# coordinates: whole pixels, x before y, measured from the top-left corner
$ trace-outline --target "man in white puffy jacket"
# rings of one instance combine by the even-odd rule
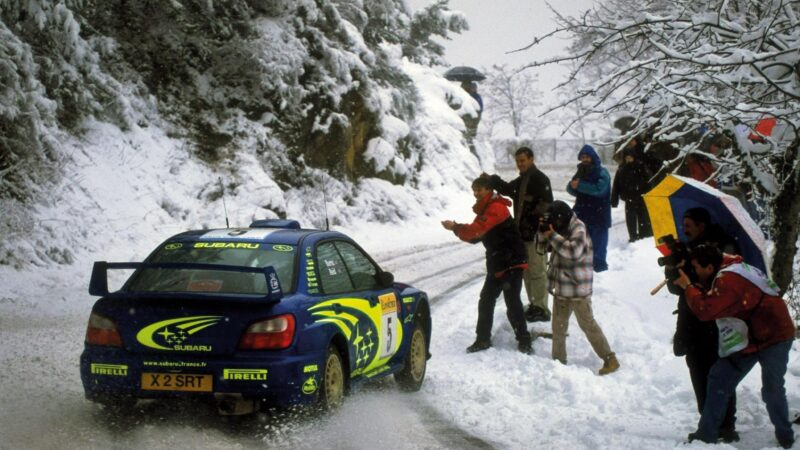
[[[547,241],[551,249],[551,253],[548,271],[549,291],[554,297],[552,321],[553,332],[552,358],[566,364],[567,360],[566,349],[566,338],[570,315],[574,312],[579,325],[589,341],[594,351],[605,362],[598,374],[605,375],[616,371],[620,366],[602,330],[593,317],[591,302],[593,275],[593,255],[592,244],[583,222],[579,220],[568,205],[561,201],[555,201],[551,205],[543,221],[545,230],[541,232],[541,238]]]

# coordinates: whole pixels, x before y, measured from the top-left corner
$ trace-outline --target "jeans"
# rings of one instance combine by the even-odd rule
[[[608,265],[606,260],[608,239],[609,235],[609,228],[604,225],[593,225],[585,224],[593,246],[593,268],[595,272],[601,272],[608,269]]]
[[[716,342],[712,345],[708,345],[703,342],[696,342],[699,337],[695,337],[694,342],[691,342],[685,354],[685,361],[689,371],[693,389],[696,397],[698,412],[702,414],[707,396],[708,382],[709,374],[714,364],[719,360]],[[735,390],[730,398],[722,421],[720,425],[721,430],[727,429],[731,431],[735,430],[736,398]]]
[[[522,269],[512,269],[504,273],[500,278],[496,278],[492,273],[487,274],[480,296],[478,307],[478,319],[476,330],[477,340],[490,340],[492,329],[494,312],[496,301],[502,291],[506,306],[508,319],[515,333],[517,340],[521,343],[531,341],[524,315],[520,294],[522,283]]]
[[[760,364],[762,372],[762,383],[761,394],[771,421],[775,429],[775,436],[780,441],[792,440],[794,435],[789,417],[784,378],[787,368],[789,352],[792,345],[792,339],[774,344],[755,353],[745,354],[738,353],[718,360],[711,369],[708,379],[707,396],[698,426],[698,437],[707,442],[715,442],[719,434],[719,430],[729,399],[742,379],[746,376],[756,363]]]

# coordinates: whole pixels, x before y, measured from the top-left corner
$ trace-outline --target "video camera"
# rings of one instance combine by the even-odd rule
[[[684,243],[675,240],[675,238],[671,235],[664,235],[657,239],[658,245],[664,245],[666,250],[664,256],[658,258],[657,261],[659,266],[673,268],[683,267],[689,261],[689,254],[688,249]]]
[[[650,295],[654,295],[668,283],[673,282],[680,277],[679,268],[687,272],[691,272],[691,266],[689,263],[689,252],[687,246],[683,243],[678,241],[671,235],[665,235],[658,238],[657,242],[664,256],[658,258],[657,261],[659,266],[665,267],[665,279],[650,291]]]

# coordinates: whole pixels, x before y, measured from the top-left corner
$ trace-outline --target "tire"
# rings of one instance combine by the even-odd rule
[[[325,359],[319,403],[322,408],[326,410],[332,410],[338,408],[343,403],[345,391],[345,374],[340,353],[334,345],[329,345]]]
[[[419,318],[414,323],[414,328],[411,335],[411,340],[408,351],[405,357],[403,369],[395,373],[395,379],[400,389],[407,392],[415,392],[419,390],[423,383],[426,371],[427,361],[427,341],[424,329]]]

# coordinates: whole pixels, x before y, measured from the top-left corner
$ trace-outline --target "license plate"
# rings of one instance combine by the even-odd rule
[[[212,375],[172,373],[142,373],[141,380],[141,389],[146,390],[171,391],[212,392]]]

